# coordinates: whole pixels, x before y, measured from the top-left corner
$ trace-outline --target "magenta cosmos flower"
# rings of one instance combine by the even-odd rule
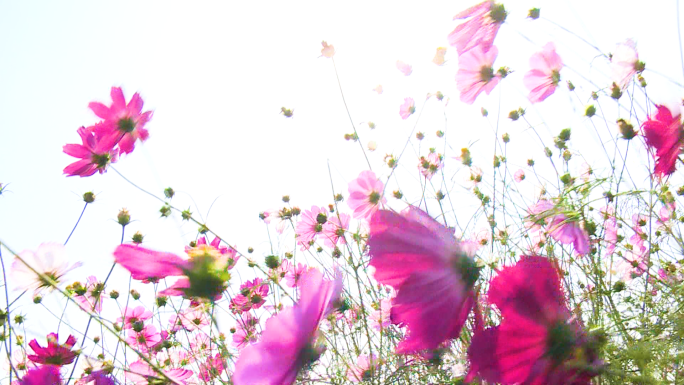
[[[562,60],[556,52],[554,42],[549,42],[543,47],[542,51],[533,54],[530,59],[530,64],[531,70],[525,74],[523,81],[524,85],[531,91],[527,98],[533,103],[541,102],[553,93],[560,81],[560,71],[563,66]]]
[[[409,97],[404,99],[404,103],[400,106],[400,114],[401,118],[405,120],[406,119],[415,112],[415,103],[413,99]]]
[[[60,368],[58,366],[48,365],[44,365],[37,367],[30,370],[16,383],[20,385],[44,385],[48,384],[53,385],[59,385],[63,384],[60,372]]]
[[[98,102],[93,102],[89,103],[89,108],[99,117],[104,120],[102,124],[97,126],[96,132],[102,139],[105,143],[109,143],[113,146],[118,144],[121,153],[128,154],[134,150],[135,141],[139,139],[144,142],[149,137],[149,133],[144,127],[147,122],[152,118],[152,111],[142,112],[143,101],[136,92],[127,104],[121,87],[112,87],[111,92],[112,103],[110,107]]]
[[[472,379],[478,372],[480,378],[493,383],[543,385],[547,384],[564,385],[590,384],[590,379],[597,374],[602,364],[592,346],[596,346],[593,336],[587,335],[579,322],[575,321],[566,303],[557,269],[547,258],[535,256],[523,256],[515,266],[506,267],[492,281],[487,295],[489,302],[496,305],[502,316],[501,325],[485,330],[480,325],[473,338],[467,353],[472,365],[467,379]]]
[[[498,54],[498,50],[494,45],[487,49],[482,46],[478,46],[459,56],[459,69],[456,75],[456,79],[457,87],[460,93],[460,100],[465,103],[472,104],[480,93],[484,90],[488,95],[498,83],[502,75],[496,74],[493,68],[493,64]]]
[[[428,349],[436,349],[442,342],[458,337],[473,303],[472,287],[479,276],[480,270],[457,241],[452,230],[440,224],[420,209],[411,206],[400,214],[386,210],[379,210],[370,221],[369,253],[371,258],[370,263],[375,269],[374,277],[379,282],[393,287],[398,292],[391,306],[391,322],[408,327],[408,335],[397,345],[397,353],[409,354]]]
[[[654,173],[660,177],[672,175],[676,168],[676,164],[680,154],[684,140],[684,130],[681,123],[679,114],[674,117],[672,113],[667,107],[661,105],[657,107],[656,117],[650,116],[647,121],[642,124],[642,127],[647,146],[654,150],[656,159]]]
[[[581,227],[579,222],[570,218],[559,210],[552,202],[542,199],[529,210],[532,219],[527,223],[528,228],[534,231],[541,229],[541,223],[547,223],[547,231],[550,236],[557,241],[563,244],[572,244],[576,252],[580,255],[586,255],[590,250],[590,241],[589,236],[585,230]]]
[[[353,211],[353,217],[359,219],[359,218],[370,219],[374,213],[378,210],[380,205],[386,204],[386,199],[383,197],[384,185],[376,176],[374,172],[370,171],[364,171],[360,173],[358,178],[350,182],[348,186],[349,196],[347,201],[349,206]]]
[[[38,343],[36,339],[32,340],[29,345],[35,354],[27,355],[27,358],[33,362],[38,364],[60,366],[66,365],[73,362],[78,353],[72,350],[77,341],[75,337],[71,335],[69,336],[64,344],[58,344],[58,334],[54,333],[50,333],[47,337],[47,347],[41,347]]]
[[[67,144],[63,146],[63,152],[73,157],[81,159],[64,168],[63,173],[69,176],[77,176],[84,177],[91,176],[97,172],[101,174],[105,172],[110,163],[116,162],[118,155],[118,151],[113,150],[113,145],[107,141],[102,139],[95,134],[97,125],[88,127],[80,127],[77,131],[82,140],[82,144]]]
[[[499,28],[505,20],[507,16],[507,12],[502,4],[497,4],[490,0],[488,0],[471,7],[461,12],[454,16],[454,20],[471,18],[464,22],[448,35],[448,42],[457,49],[459,56],[477,46],[482,47],[486,52],[492,45]]]
[[[171,253],[155,251],[134,245],[119,245],[114,253],[115,261],[128,270],[131,274],[132,278],[149,282],[172,276],[183,276],[167,289],[158,294],[163,295],[180,295],[210,299],[214,299],[221,295],[226,286],[226,282],[230,277],[229,270],[235,265],[230,253],[224,253],[212,246],[205,243],[186,249],[187,259],[183,258]]]
[[[332,303],[338,299],[342,289],[342,277],[338,276],[335,280],[325,280],[321,271],[314,269],[306,274],[302,281],[300,301],[293,307],[288,308],[267,320],[260,342],[250,345],[243,349],[235,365],[235,371],[232,379],[235,385],[286,385],[294,383],[298,373],[303,366],[317,360],[322,352],[321,347],[317,343],[317,331],[320,321],[329,313]]]

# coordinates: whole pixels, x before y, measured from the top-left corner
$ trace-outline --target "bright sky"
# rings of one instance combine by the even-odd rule
[[[42,241],[64,242],[83,208],[82,193],[92,190],[97,194],[97,202],[88,208],[67,249],[73,259],[85,261],[73,278],[82,280],[88,275],[104,276],[112,263],[111,253],[120,240],[120,228],[114,219],[120,207],[128,208],[134,221],[126,231],[126,240],[139,229],[151,247],[181,253],[183,245],[194,238],[196,226],[158,217],[161,204],[128,185],[114,171],[86,178],[64,177],[61,170],[75,159],[62,153],[63,144],[80,142],[75,129],[98,122],[87,106],[90,101],[109,103],[110,86],[122,86],[127,97],[138,91],[155,117],[148,125],[151,139],[113,166],[129,179],[159,196],[169,185],[179,193],[171,202],[208,219],[209,226],[242,251],[253,245],[259,255],[269,254],[265,230],[257,213],[281,205],[280,196],[290,194],[293,203],[303,208],[332,203],[326,159],[330,161],[336,192],[347,193],[346,184],[367,167],[357,143],[345,142],[342,135],[352,132],[330,59],[319,58],[322,39],[336,46],[335,59],[350,112],[365,146],[369,139],[378,139],[378,150],[370,155],[374,169],[385,178],[390,170],[379,166],[385,153],[399,153],[417,118],[401,121],[397,110],[405,97],[414,97],[420,109],[426,94],[439,90],[452,99],[445,111],[451,146],[456,150],[478,140],[491,142],[492,130],[479,116],[480,106],[497,112],[499,93],[481,97],[470,107],[459,102],[454,80],[457,67],[455,51],[449,48],[446,66],[438,67],[431,62],[437,47],[448,46],[446,38],[457,24],[451,18],[474,2],[444,1],[425,2],[405,1],[372,2],[355,0],[340,2],[268,2],[70,1],[0,2],[0,183],[10,185],[0,199],[0,237],[17,251],[36,248]],[[530,55],[552,39],[567,66],[562,79],[581,80],[574,72],[606,71],[605,59],[587,62],[598,53],[544,20],[524,20],[529,7],[541,7],[541,16],[569,28],[607,53],[626,38],[635,38],[640,55],[648,67],[683,82],[677,39],[675,1],[662,1],[658,7],[635,1],[506,1],[509,17],[495,41],[501,53],[495,66],[506,65],[518,71],[502,84],[513,97],[501,100],[502,115],[520,106],[529,107],[521,81]],[[437,142],[433,132],[445,128],[443,108],[433,99],[428,103],[418,128]],[[656,74],[647,74],[651,94],[670,100],[682,93]],[[548,136],[571,124],[561,114],[541,114],[553,129]],[[405,78],[394,66],[396,59],[413,65],[413,74]],[[565,106],[570,96],[561,89],[547,102]],[[521,167],[529,156],[526,148],[510,160]],[[283,106],[294,109],[294,117],[288,120],[278,113]],[[386,89],[382,96],[370,91],[380,83]],[[377,124],[374,132],[363,125],[370,120]],[[488,167],[492,155],[481,156]],[[407,177],[417,179],[413,168]]]

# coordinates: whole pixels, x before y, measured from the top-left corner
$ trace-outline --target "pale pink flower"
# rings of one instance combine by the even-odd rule
[[[384,184],[377,178],[374,172],[370,171],[364,171],[360,173],[358,178],[350,182],[348,187],[349,195],[347,201],[349,206],[353,211],[354,218],[370,219],[373,214],[378,210],[379,206],[386,204],[386,198],[383,197]]]
[[[587,163],[586,162],[582,164],[581,171],[580,175],[583,181],[586,183],[588,182],[593,174],[593,170],[591,166]]]
[[[470,188],[477,186],[482,180],[483,174],[483,172],[481,168],[477,166],[473,166],[469,168],[469,173],[466,177],[466,185],[469,189]]]
[[[415,104],[413,98],[404,98],[404,102],[400,107],[400,114],[401,118],[405,120],[406,119],[412,114],[415,112]]]
[[[456,84],[460,94],[460,100],[465,103],[472,104],[480,93],[484,90],[488,95],[498,83],[502,75],[495,73],[493,65],[498,53],[498,49],[494,46],[485,51],[482,46],[478,46],[459,56],[459,69],[456,75]]]
[[[525,178],[525,174],[523,170],[521,169],[520,169],[515,172],[514,177],[515,181],[519,183],[520,182],[522,182]]]
[[[624,42],[617,44],[615,50],[612,54],[611,61],[611,75],[613,82],[623,89],[627,86],[630,81],[637,72],[639,60],[638,54],[636,50],[636,44],[633,39],[629,39]]]
[[[165,379],[162,375],[154,371],[148,364],[141,360],[131,363],[128,369],[125,373],[126,380],[132,382],[136,385],[147,385],[151,383],[155,383],[159,380],[154,379]],[[185,385],[189,384],[189,379],[193,376],[193,372],[189,370],[180,368],[176,369],[166,369],[162,371],[167,378],[171,379],[172,383]]]
[[[575,251],[580,255],[586,255],[590,250],[590,242],[588,234],[580,226],[578,222],[570,220],[563,214],[559,214],[554,217],[552,222],[548,227],[548,231],[550,236],[563,244],[573,244]]]
[[[124,311],[123,317],[119,317],[116,322],[122,323],[124,329],[132,329],[134,324],[137,322],[144,322],[152,317],[152,312],[148,311],[142,306],[138,306],[132,309],[127,307]]]
[[[225,363],[219,352],[213,357],[208,357],[206,361],[199,365],[199,372],[198,377],[203,381],[208,383],[215,378],[221,375],[225,369]]]
[[[84,287],[86,291],[83,295],[75,295],[74,299],[79,305],[83,309],[87,311],[93,311],[97,313],[100,313],[102,309],[102,301],[104,293],[104,287],[103,283],[99,282],[95,276],[89,276]]]
[[[237,321],[235,327],[235,332],[232,337],[233,342],[232,345],[239,350],[241,350],[250,344],[257,342],[258,338],[256,327],[259,323],[259,319],[253,316],[249,313],[243,313]]]
[[[461,12],[454,16],[454,20],[471,18],[458,26],[448,36],[449,45],[456,47],[459,56],[476,47],[482,47],[485,51],[491,47],[501,24],[505,21],[507,14],[503,5],[494,3],[494,1],[486,0]]]
[[[659,211],[659,222],[664,223],[666,223],[672,219],[676,218],[676,205],[675,201],[670,203],[664,204]]]
[[[560,81],[560,71],[563,66],[563,62],[555,50],[555,46],[553,42],[548,42],[542,49],[542,51],[533,54],[530,59],[530,64],[531,70],[524,75],[523,82],[526,88],[530,90],[529,99],[533,104],[544,100],[554,92]]]
[[[351,218],[348,214],[340,213],[339,216],[333,215],[329,218],[327,223],[323,227],[324,244],[329,247],[334,248],[338,242],[346,245],[346,241],[344,236],[349,227],[349,223]]]
[[[360,354],[357,358],[356,363],[351,365],[350,366],[347,371],[347,377],[351,382],[356,383],[368,380],[373,376],[373,371],[374,369],[371,365],[372,362],[376,364],[378,363],[376,355],[369,356],[365,354]]]
[[[648,248],[644,246],[639,246],[633,245],[633,250],[627,250],[624,256],[616,264],[615,269],[617,273],[622,275],[622,280],[627,283],[636,278],[644,274],[648,270],[648,266],[646,263],[646,256],[648,252]]]
[[[618,236],[617,232],[618,230],[617,224],[617,220],[614,215],[607,214],[611,211],[615,210],[611,207],[609,208],[613,210],[606,210],[606,215],[604,223],[604,241],[607,243],[606,256],[611,256],[613,253],[616,247]]]
[[[199,330],[204,327],[208,326],[210,322],[202,306],[197,307],[191,307],[184,310],[179,313],[179,316],[183,325],[185,329],[191,332],[194,331]]]
[[[310,210],[305,210],[301,218],[297,224],[296,229],[297,243],[301,245],[303,251],[309,248],[311,243],[315,240],[316,236],[322,233],[324,224],[328,221],[327,214],[328,216],[328,209],[323,206],[319,207],[313,205]]]
[[[342,277],[338,276],[334,281],[325,280],[322,274],[318,270],[314,269],[307,273],[302,284],[300,301],[293,307],[288,308],[267,320],[260,342],[250,345],[243,349],[235,365],[235,370],[232,380],[235,385],[289,385],[294,383],[298,373],[303,366],[316,360],[322,352],[316,344],[317,330],[320,322],[330,310],[331,304],[338,299],[342,289]]]
[[[390,318],[392,305],[392,297],[381,300],[379,309],[372,312],[370,316],[370,323],[374,330],[380,330],[385,329],[390,326],[391,322]]]
[[[303,276],[309,269],[305,264],[299,263],[295,267],[295,264],[290,262],[286,260],[282,264],[287,266],[286,267],[285,281],[288,287],[298,287]]]
[[[405,63],[401,61],[397,60],[396,65],[397,69],[405,76],[407,76],[411,75],[412,71],[412,66]]]
[[[153,346],[160,342],[162,339],[161,335],[153,325],[145,325],[140,332],[136,332],[131,329],[129,335],[126,339],[126,342],[135,348],[140,350],[146,352]]]
[[[383,93],[383,89],[382,85],[378,85],[372,90],[374,91],[378,94],[382,94]]]
[[[15,290],[28,290],[33,289],[35,294],[39,293],[44,289],[54,289],[48,281],[35,273],[40,273],[50,278],[58,286],[62,286],[66,274],[75,268],[81,266],[80,262],[73,264],[69,264],[68,257],[65,249],[63,245],[55,243],[42,243],[35,252],[28,250],[22,251],[19,255],[23,262],[16,256],[11,266],[11,280],[15,283]]]
[[[423,176],[429,180],[433,177],[436,172],[442,169],[443,165],[442,160],[442,156],[434,152],[430,152],[427,157],[422,156],[419,161],[418,167]]]
[[[272,209],[267,211],[263,213],[264,217],[264,222],[267,224],[273,223],[276,227],[276,231],[280,234],[282,234],[287,223],[289,223],[291,216],[288,209],[285,208],[281,209]]]
[[[435,349],[444,342],[458,337],[474,302],[472,288],[479,275],[479,269],[473,259],[467,256],[455,238],[453,230],[442,225],[420,209],[411,206],[400,214],[386,210],[379,211],[371,218],[368,245],[371,259],[369,264],[375,268],[374,277],[380,283],[393,287],[398,293],[392,303],[391,318],[392,323],[407,327],[408,331],[405,338],[397,346],[397,354],[409,354]]]
[[[335,55],[335,50],[333,45],[329,45],[326,41],[322,41],[322,43],[321,43],[323,47],[321,50],[322,57],[323,56],[327,58],[331,58]]]
[[[445,62],[445,56],[447,49],[444,47],[439,47],[436,49],[436,53],[432,61],[435,65],[442,66]]]

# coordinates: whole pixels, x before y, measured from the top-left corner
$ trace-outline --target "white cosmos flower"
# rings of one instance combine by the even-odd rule
[[[55,243],[42,243],[35,252],[27,249],[19,254],[24,263],[19,258],[15,258],[11,268],[12,279],[15,283],[15,290],[27,290],[32,289],[37,293],[50,286],[48,282],[40,277],[34,270],[49,277],[56,282],[58,286],[64,281],[63,278],[69,271],[81,265],[80,262],[70,265],[63,245]],[[32,267],[30,269],[27,264]]]

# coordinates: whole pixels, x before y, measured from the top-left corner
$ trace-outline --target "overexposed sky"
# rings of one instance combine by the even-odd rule
[[[195,237],[196,226],[158,217],[161,204],[131,187],[112,171],[87,178],[62,176],[63,167],[76,160],[62,153],[64,143],[80,143],[76,128],[98,122],[87,106],[90,101],[109,103],[110,86],[122,86],[127,97],[138,91],[155,116],[148,125],[150,140],[113,166],[142,187],[162,197],[163,188],[171,186],[179,193],[171,202],[206,218],[210,227],[244,252],[248,246],[255,246],[257,255],[268,254],[267,235],[257,213],[281,206],[280,197],[289,193],[294,204],[304,208],[333,202],[327,165],[329,160],[336,192],[347,193],[346,184],[367,167],[358,145],[341,139],[353,130],[341,99],[331,60],[319,58],[322,39],[336,46],[335,59],[351,115],[365,146],[369,139],[378,140],[378,150],[368,155],[377,174],[386,178],[390,169],[381,167],[384,154],[400,152],[417,116],[402,122],[397,111],[404,97],[413,97],[421,109],[427,93],[440,90],[451,100],[446,108],[431,98],[417,129],[431,136],[419,152],[426,156],[428,146],[439,144],[433,132],[447,128],[450,143],[455,150],[473,144],[491,150],[492,129],[479,117],[481,106],[493,113],[499,109],[499,89],[468,106],[459,102],[454,77],[457,67],[455,50],[448,48],[446,65],[440,68],[431,62],[437,47],[448,46],[446,38],[457,24],[451,17],[475,2],[450,1],[238,2],[43,1],[27,2],[0,0],[0,183],[10,185],[0,199],[0,239],[17,250],[34,249],[43,241],[64,242],[84,206],[80,195],[91,190],[98,195],[66,248],[74,260],[84,260],[84,266],[74,273],[73,279],[106,275],[121,234],[114,220],[120,207],[128,208],[134,221],[127,230],[126,239],[139,229],[151,247],[182,253],[182,246]],[[581,75],[607,74],[606,60],[578,40],[544,20],[525,20],[528,8],[539,7],[543,17],[565,26],[606,52],[626,38],[635,38],[642,61],[650,68],[683,83],[674,0],[647,7],[636,1],[505,1],[510,17],[495,40],[500,52],[496,67],[506,65],[517,71],[499,86],[509,95],[501,99],[501,116],[520,106],[539,113],[537,120],[549,123],[548,138],[567,126],[582,127],[582,120],[566,118],[572,111],[548,112],[566,106],[570,97],[562,86],[541,108],[529,107],[521,81],[529,56],[553,39],[566,65],[562,77],[581,83]],[[681,96],[681,91],[657,75],[646,72],[651,97],[664,100]],[[536,143],[524,142],[519,153],[509,155],[511,164],[522,166],[530,156],[543,157]],[[502,117],[500,132],[510,131],[514,140],[533,137]],[[394,66],[397,59],[413,65],[413,74],[405,78]],[[403,174],[408,183],[419,183],[412,163]],[[281,107],[294,108],[294,118],[286,119],[279,113]],[[370,91],[379,83],[386,89],[382,96]],[[490,166],[491,155],[481,155],[482,166]],[[374,121],[378,127],[371,132],[363,122]]]

